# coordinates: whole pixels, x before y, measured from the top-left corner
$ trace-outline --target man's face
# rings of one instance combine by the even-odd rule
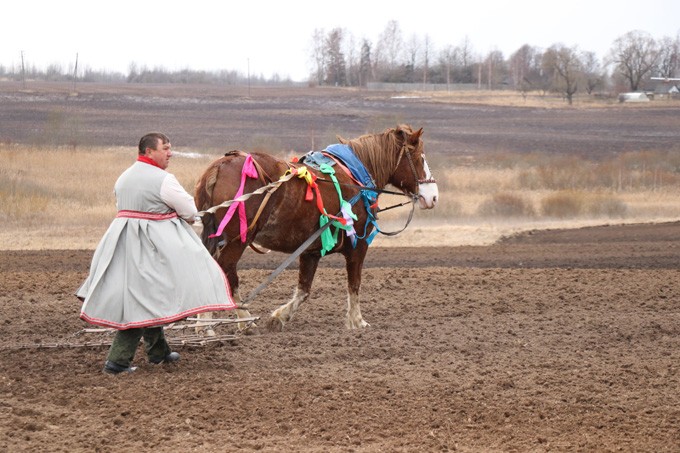
[[[168,167],[170,158],[172,156],[171,147],[171,143],[165,143],[164,145],[160,139],[157,142],[155,149],[150,148],[146,148],[145,152],[145,156],[151,159],[157,163],[161,168],[165,169]]]

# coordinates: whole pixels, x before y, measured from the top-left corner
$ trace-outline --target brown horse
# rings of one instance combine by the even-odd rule
[[[291,319],[300,304],[308,300],[312,283],[320,258],[326,253],[341,253],[345,256],[348,286],[346,326],[351,329],[368,326],[360,311],[359,294],[363,262],[376,225],[374,216],[377,202],[372,205],[365,200],[375,201],[379,192],[389,183],[417,202],[422,209],[432,209],[437,202],[438,192],[436,183],[430,172],[423,152],[422,129],[415,131],[408,125],[401,125],[378,134],[366,135],[350,140],[338,139],[359,159],[374,182],[374,190],[364,188],[342,168],[342,161],[332,165],[337,183],[332,182],[330,175],[303,163],[289,163],[265,153],[232,152],[213,162],[200,178],[195,189],[195,203],[203,213],[203,241],[226,273],[236,303],[241,304],[237,264],[247,246],[253,244],[284,253],[293,253],[320,228],[320,216],[327,212],[327,221],[333,224],[328,231],[342,228],[342,205],[339,195],[340,191],[344,200],[356,200],[351,208],[356,218],[353,222],[354,238],[340,230],[336,240],[330,247],[318,238],[300,254],[298,283],[292,299],[275,310],[268,322],[269,329],[279,330]],[[253,195],[238,206],[242,213],[235,212],[220,235],[215,237],[216,226],[224,219],[227,207],[214,210],[215,206],[232,201],[241,194],[251,194],[266,186],[275,189]],[[242,176],[249,161],[257,171],[249,177]],[[236,312],[239,317],[251,316],[245,308]],[[302,166],[306,167],[313,176],[301,177],[305,170]],[[284,182],[279,181],[286,172],[289,178]],[[205,211],[213,206],[214,214]],[[291,171],[299,177],[291,177]]]

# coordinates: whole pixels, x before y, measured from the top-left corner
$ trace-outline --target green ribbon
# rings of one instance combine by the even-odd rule
[[[352,223],[343,224],[336,220],[332,220],[332,226],[337,228],[333,231],[329,228],[325,229],[321,235],[322,248],[321,251],[321,257],[334,248],[338,240],[338,235],[340,230],[349,231],[355,230]],[[348,217],[355,221],[357,220],[357,216],[352,211],[351,204],[342,198],[342,194],[339,183],[335,175],[334,169],[328,164],[322,163],[319,167],[321,172],[330,176],[338,195],[343,217]],[[320,215],[319,223],[320,227],[326,225],[330,220],[324,207],[324,214]]]

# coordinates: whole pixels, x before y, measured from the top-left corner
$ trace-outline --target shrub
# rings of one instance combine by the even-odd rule
[[[578,191],[560,191],[544,197],[541,203],[542,212],[544,216],[560,218],[576,217],[580,215],[587,215],[597,217],[625,217],[628,212],[628,205],[617,197],[607,194],[594,194]]]
[[[498,193],[481,203],[477,211],[478,215],[483,216],[513,217],[526,216],[534,216],[535,212],[532,205],[521,196],[509,193]]]
[[[583,193],[572,191],[559,191],[543,198],[541,202],[541,210],[544,216],[561,218],[574,217],[579,215],[582,211],[585,204],[585,197]]]
[[[594,195],[589,201],[586,208],[587,214],[597,217],[607,217],[611,218],[618,217],[620,218],[625,217],[628,211],[628,207],[626,203],[614,196],[608,195]]]

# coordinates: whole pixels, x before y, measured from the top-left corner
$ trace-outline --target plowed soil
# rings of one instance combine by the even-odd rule
[[[0,323],[3,342],[0,348],[0,451],[202,451],[476,451],[678,451],[680,447],[680,331],[679,224],[613,226],[522,234],[489,247],[421,248],[372,248],[365,265],[362,292],[362,312],[371,327],[352,331],[344,330],[345,279],[341,260],[333,255],[323,259],[315,282],[313,299],[282,332],[269,332],[262,328],[231,341],[176,348],[183,356],[178,365],[150,366],[140,347],[135,362],[140,370],[130,375],[108,376],[101,372],[107,346],[63,347],[67,343],[85,341],[72,335],[87,326],[78,318],[79,303],[73,294],[86,275],[93,251],[0,251]],[[297,273],[291,268],[278,277],[255,301],[253,314],[263,318],[291,295]],[[249,254],[242,263],[242,290],[246,293],[261,282],[284,256]]]

